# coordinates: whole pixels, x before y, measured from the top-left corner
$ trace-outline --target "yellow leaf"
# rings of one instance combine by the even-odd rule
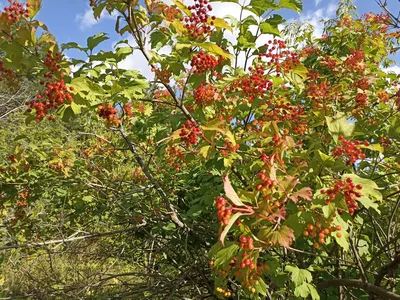
[[[174,4],[186,14],[186,15],[191,16],[192,14],[191,12],[181,1],[177,0],[173,0]]]
[[[219,28],[223,28],[228,30],[232,32],[232,28],[224,19],[220,18],[215,18],[215,20],[212,20],[210,17],[207,21],[208,25],[209,24],[213,23],[215,27]]]
[[[29,17],[32,18],[37,14],[41,7],[41,0],[27,0],[27,4],[29,12]]]
[[[207,158],[209,154],[209,152],[211,148],[211,146],[209,145],[208,145],[201,147],[199,150],[199,154],[205,158]]]

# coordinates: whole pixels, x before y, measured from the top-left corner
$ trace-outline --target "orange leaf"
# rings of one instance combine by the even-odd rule
[[[227,234],[234,223],[239,217],[243,215],[244,214],[240,212],[236,212],[229,221],[227,225],[224,228],[219,237],[219,240],[222,245],[223,247],[224,245],[224,241]]]
[[[244,206],[236,192],[233,188],[230,182],[228,175],[226,175],[223,180],[224,188],[225,193],[227,198],[232,201],[232,203],[236,205],[237,206]]]
[[[305,200],[311,201],[312,199],[312,192],[311,188],[307,187],[303,187],[303,188],[291,195],[290,198],[294,203],[297,203],[299,199],[299,197],[304,199]]]

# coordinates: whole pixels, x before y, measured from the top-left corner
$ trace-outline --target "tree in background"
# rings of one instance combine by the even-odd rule
[[[300,12],[303,4],[298,0],[263,1],[253,0],[245,5],[233,0],[242,10],[240,19],[212,16],[213,2],[198,0],[188,6],[177,0],[171,5],[148,0],[143,7],[136,1],[90,0],[96,19],[107,13],[117,15],[115,31],[125,37],[111,51],[95,50],[108,36],[102,33],[89,37],[85,46],[72,42],[59,46],[45,25],[34,18],[41,6],[40,0],[29,0],[25,3],[13,2],[0,14],[0,75],[10,93],[26,88],[24,120],[12,113],[22,102],[6,99],[1,105],[8,108],[3,115],[0,144],[2,159],[0,166],[1,208],[2,294],[7,297],[56,298],[189,299],[223,298],[244,299],[399,299],[399,173],[400,99],[397,74],[383,72],[383,68],[393,63],[387,55],[398,50],[398,26],[393,15],[372,13],[359,17],[350,1],[341,1],[335,19],[326,22],[323,36],[315,38],[309,28],[288,24],[281,33],[280,26],[286,22],[278,13],[282,8]],[[137,71],[121,69],[120,62],[132,54],[144,56],[155,75],[151,83]],[[87,60],[66,59],[62,52],[69,49],[80,50]],[[255,42],[267,35],[271,37],[261,48]],[[228,40],[225,33],[231,31],[237,36],[234,42]]]

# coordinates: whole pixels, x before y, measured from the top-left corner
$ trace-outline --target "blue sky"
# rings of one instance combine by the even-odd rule
[[[42,0],[42,8],[36,18],[45,23],[56,37],[59,43],[64,43],[74,41],[85,46],[87,37],[102,32],[106,32],[110,34],[110,40],[106,41],[101,47],[105,50],[110,50],[113,44],[122,37],[113,32],[115,24],[115,18],[105,13],[100,22],[94,20],[88,0]],[[334,16],[339,0],[303,0],[304,9],[302,13],[298,14],[291,11],[282,11],[281,13],[286,20],[294,19],[298,19],[302,21],[308,21],[315,26],[318,33],[322,32],[322,25],[320,21],[322,18],[326,19]],[[221,18],[226,12],[233,15],[238,15],[239,11],[236,5],[228,3],[213,3],[214,10],[211,12]],[[355,2],[360,15],[371,11],[380,13],[380,9],[374,0],[359,0]],[[149,70],[144,67],[143,61],[134,55],[126,61],[124,67],[129,68],[136,68],[149,75]],[[400,11],[400,2],[397,0],[389,0],[388,8],[392,11],[396,13]],[[67,52],[68,56],[77,58],[78,53],[74,52]],[[0,0],[0,7],[4,7],[6,0]],[[400,65],[400,54],[394,58]],[[170,0],[165,0],[170,3]]]

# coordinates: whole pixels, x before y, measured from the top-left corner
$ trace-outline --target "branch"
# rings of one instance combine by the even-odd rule
[[[143,226],[147,224],[148,223],[144,222],[135,227],[131,227],[126,229],[117,230],[103,233],[95,233],[83,236],[73,237],[68,238],[64,239],[52,240],[43,242],[33,243],[27,243],[23,244],[11,245],[0,247],[0,251],[12,249],[22,248],[35,247],[41,247],[52,244],[57,244],[74,241],[81,240],[96,238],[113,235],[115,234],[122,233],[134,230]]]
[[[331,287],[341,287],[341,286],[359,289],[363,290],[369,294],[374,294],[381,297],[382,299],[393,300],[400,300],[400,295],[396,294],[374,285],[369,283],[365,283],[359,280],[351,279],[335,279],[333,280],[329,280],[316,285],[318,289],[323,289]]]
[[[400,254],[396,256],[393,261],[392,261],[381,269],[381,271],[376,275],[375,280],[375,285],[379,287],[385,275],[389,273],[391,270],[395,270],[400,264]]]
[[[125,133],[122,127],[120,127],[119,131],[133,155],[134,155],[135,159],[145,174],[147,178],[155,188],[160,197],[162,198],[170,211],[166,213],[170,216],[171,220],[177,225],[182,228],[188,227],[179,220],[176,210],[170,201],[166,193],[160,185],[152,175],[150,170],[139,154],[137,152],[136,145],[132,143],[128,137]]]

